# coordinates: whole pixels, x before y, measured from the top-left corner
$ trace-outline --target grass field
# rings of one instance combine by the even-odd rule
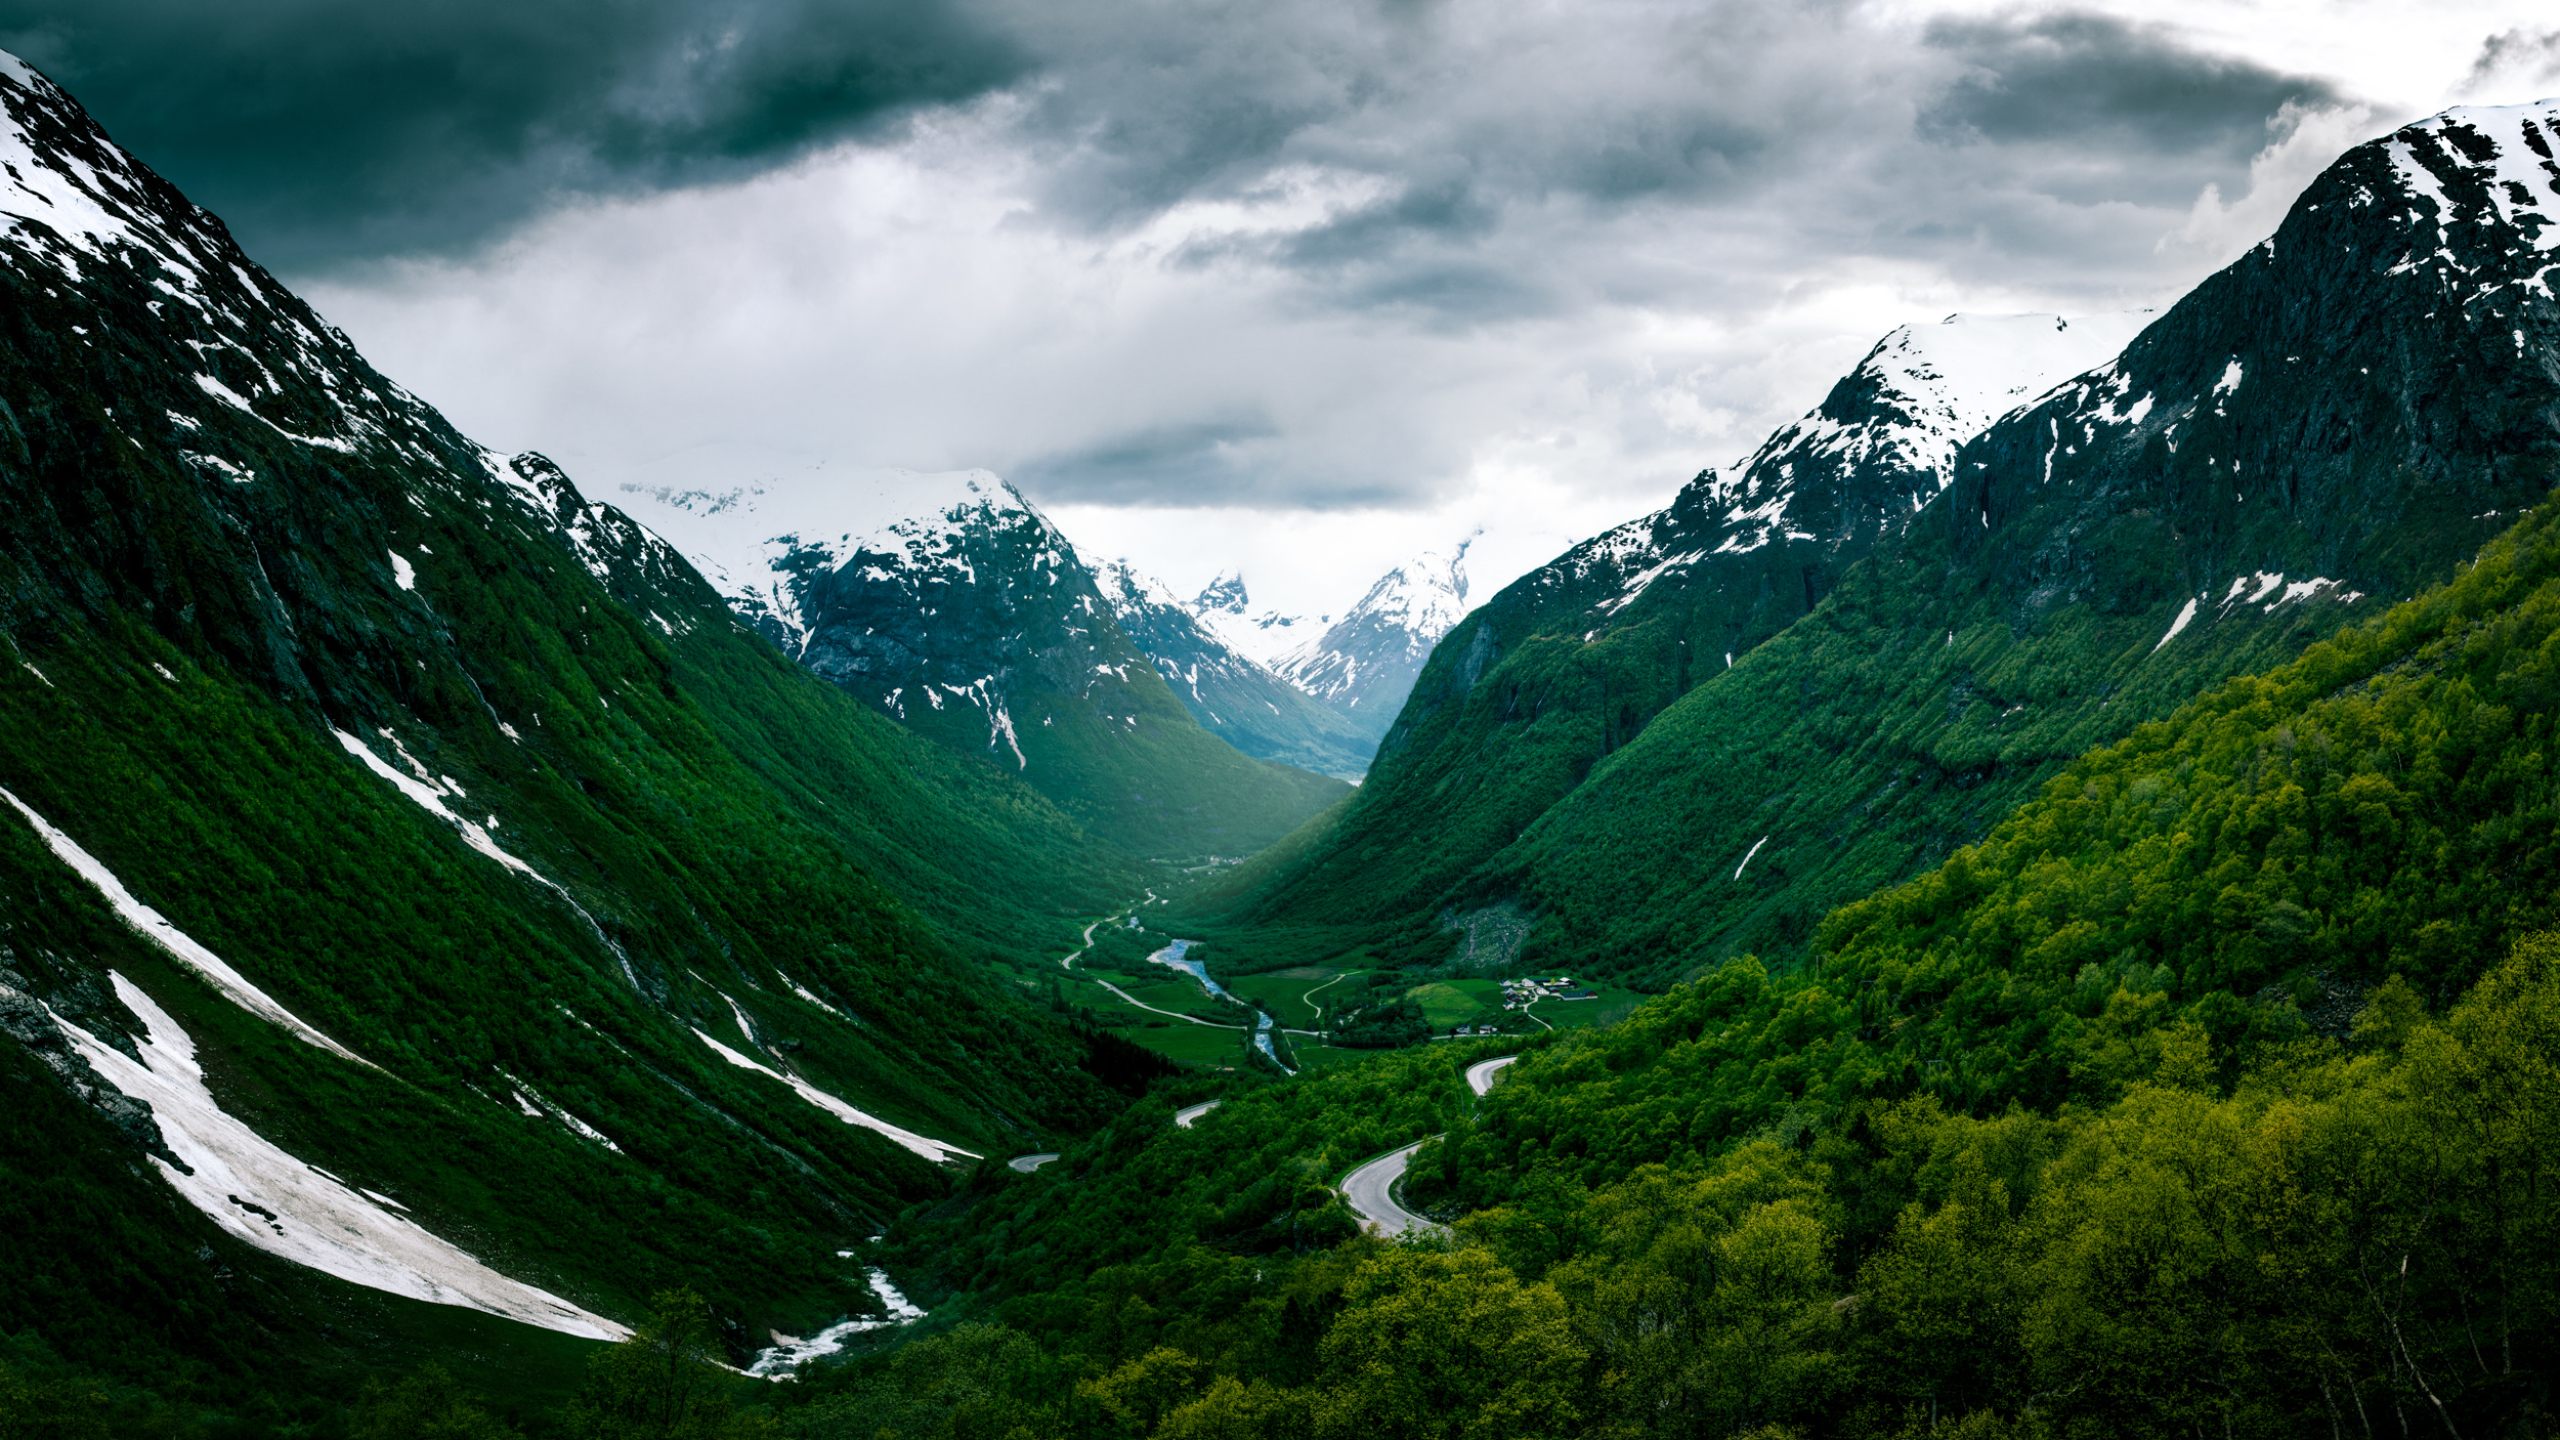
[[[1293,1061],[1303,1073],[1332,1068],[1389,1053],[1377,1050],[1337,1047],[1320,1043],[1306,1037],[1289,1037],[1293,1043]]]
[[[1646,993],[1620,987],[1601,985],[1596,999],[1585,1001],[1542,1000],[1531,1006],[1528,1013],[1557,1029],[1572,1029],[1613,1024],[1623,1019],[1650,996]]]
[[[1499,982],[1487,979],[1459,979],[1425,983],[1406,993],[1420,1007],[1427,1023],[1436,1031],[1444,1032],[1453,1026],[1486,1022],[1501,1017],[1502,1005]]]
[[[1232,991],[1266,1007],[1284,1027],[1319,1028],[1327,1016],[1336,1013],[1333,998],[1346,988],[1336,982],[1364,972],[1323,965],[1312,965],[1221,981]]]
[[[1246,1034],[1151,1017],[1152,1023],[1113,1027],[1119,1035],[1183,1065],[1203,1067],[1241,1066],[1245,1061]]]

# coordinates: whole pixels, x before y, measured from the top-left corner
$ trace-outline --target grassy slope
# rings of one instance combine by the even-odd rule
[[[1026,703],[1015,724],[1027,763],[1018,773],[1080,824],[1134,854],[1177,860],[1251,854],[1349,793],[1351,787],[1331,777],[1251,757],[1203,728],[1149,663],[1131,648],[1115,700],[1126,713],[1106,714],[1069,699],[1036,712]],[[1015,766],[1011,753],[988,750],[981,712],[956,701],[940,712],[909,706],[908,724],[966,753],[983,754],[998,771]]]
[[[2201,698],[2068,766],[1985,838],[1918,879],[1840,909],[1821,927],[1815,965],[1789,974],[1735,960],[1606,1031],[1400,1052],[1284,1086],[1250,1086],[1189,1132],[1144,1105],[1041,1176],[989,1184],[912,1220],[911,1253],[964,1293],[944,1313],[1003,1321],[1053,1353],[1104,1371],[1168,1344],[1203,1362],[1167,1403],[1203,1403],[1208,1373],[1358,1398],[1362,1371],[1340,1362],[1364,1277],[1400,1267],[1348,1234],[1318,1184],[1361,1155],[1444,1128],[1415,1164],[1407,1201],[1470,1213],[1459,1241],[1493,1266],[1462,1297],[1480,1307],[1511,1281],[1549,1287],[1578,1344],[1551,1421],[1561,1433],[1694,1434],[1780,1421],[1824,1433],[1941,1434],[1909,1413],[1981,1411],[2063,1434],[2283,1433],[2337,1409],[2431,1415],[2430,1386],[2460,1433],[2490,1433],[2539,1413],[2555,1364],[2544,1320],[2560,1302],[2548,1256],[2552,1037],[2560,1023],[2560,947],[2531,937],[2560,921],[2560,898],[2539,881],[2560,859],[2560,501],[2538,508],[2447,585]],[[1529,1052],[1483,1104],[1465,1102],[1456,1072],[1479,1053]],[[1532,1398],[1496,1365],[1447,1398],[1490,1410]],[[1482,1360],[1464,1328],[1430,1341],[1433,1376]],[[1311,1432],[1283,1408],[1251,1435]],[[1371,1433],[1436,1434],[1377,1418]],[[2361,1282],[2391,1276],[2384,1310]]]
[[[386,1068],[359,1071],[234,1008],[130,934],[13,813],[0,823],[0,912],[32,993],[98,1031],[132,1026],[101,984],[108,968],[139,982],[196,1036],[216,1096],[297,1155],[408,1202],[423,1222],[511,1272],[621,1316],[667,1282],[711,1297],[741,1345],[868,1305],[837,1251],[945,1177],[911,1154],[719,1059],[691,1033],[697,1026],[743,1049],[729,999],[752,1014],[767,1060],[882,1115],[979,1150],[1094,1123],[1118,1102],[1084,1073],[1086,1045],[988,979],[980,958],[1064,944],[1071,916],[1120,902],[1132,875],[1039,798],[829,694],[731,623],[704,586],[565,490],[541,498],[486,471],[479,450],[376,373],[154,176],[127,168],[118,204],[172,221],[160,256],[122,249],[66,267],[41,256],[44,231],[21,225],[0,257],[0,498],[0,782],[68,832],[143,898],[305,1018]],[[397,764],[391,737],[452,788],[447,802],[576,899],[507,871],[347,755],[332,728]],[[100,1285],[95,1298],[141,1337],[212,1227],[176,1209],[171,1244],[133,1249],[130,1285]],[[238,1357],[201,1329],[134,1345],[112,1360],[141,1374],[204,1363],[247,1383]],[[31,119],[19,90],[16,115],[103,174],[124,164],[60,107]],[[615,1139],[619,1156],[515,1109],[500,1069]],[[12,1147],[80,1129],[78,1101],[57,1086]],[[48,1230],[0,1238],[0,1269],[37,1270]],[[0,1161],[14,1175],[62,1163],[16,1147]],[[132,1148],[90,1167],[150,1179]],[[254,403],[250,414],[199,384],[199,373]],[[306,1276],[296,1295],[344,1294],[340,1284]],[[84,1205],[125,1204],[83,1180]]]

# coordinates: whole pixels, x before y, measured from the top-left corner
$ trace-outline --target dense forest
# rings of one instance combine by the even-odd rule
[[[355,1399],[350,1425],[412,1404],[536,1434],[880,1436],[1221,1436],[2538,1434],[2551,1420],[2560,1273],[2560,914],[2527,877],[2548,867],[2551,697],[2560,669],[2560,516],[2545,506],[2448,584],[2074,764],[2002,826],[1928,876],[1836,911],[1802,967],[1729,961],[1608,1028],[1540,1038],[1480,1101],[1459,1079],[1468,1062],[1523,1047],[1513,1039],[1414,1046],[1292,1082],[1167,1080],[1060,1162],[1030,1175],[987,1164],[949,1197],[912,1210],[879,1253],[932,1315],[784,1388],[698,1375],[700,1401],[641,1414],[627,1387],[682,1322],[683,1296],[549,1408],[428,1373]],[[1390,1244],[1361,1234],[1333,1187],[1355,1162],[1426,1135],[1406,1199],[1452,1219],[1446,1235]],[[9,1358],[16,1395],[61,1394],[39,1350]],[[1173,1109],[1205,1094],[1225,1103],[1185,1129]]]
[[[625,1437],[1461,1437],[1777,1435],[1922,1436],[2540,1434],[2550,1420],[2560,1273],[2560,936],[2531,935],[2441,1012],[2396,977],[2373,990],[2341,1033],[2256,1044],[2237,1067],[2194,1019],[2124,1029],[2105,1103],[1966,1111],[1924,1090],[1820,1115],[1780,1102],[1747,1140],[1638,1160],[1652,1146],[1578,1143],[1608,1111],[1572,1104],[1669,1048],[1786,1020],[1766,976],[1744,963],[1666,1000],[1647,1022],[1541,1050],[1484,1103],[1486,1129],[1545,1134],[1551,1148],[1445,1238],[1394,1244],[1356,1236],[1308,1163],[1274,1175],[1252,1202],[1222,1209],[1206,1198],[1261,1171],[1265,1153],[1341,1155],[1314,1137],[1373,1117],[1390,1094],[1459,1090],[1450,1065],[1399,1055],[1363,1076],[1271,1089],[1226,1107],[1227,1136],[1149,1161],[1138,1127],[1167,1115],[1144,1106],[1068,1175],[993,1180],[918,1232],[1002,1260],[1012,1287],[944,1308],[921,1334],[781,1387],[734,1379],[716,1368],[697,1299],[667,1295],[635,1338],[600,1354],[568,1401],[520,1420],[532,1433]],[[149,1401],[62,1376],[38,1349],[0,1359],[0,1386],[25,1434],[210,1434]],[[429,1368],[362,1393],[344,1415],[351,1436],[498,1437],[520,1432],[464,1380]],[[1073,1210],[1077,1235],[1138,1226],[1096,1254],[1039,1254],[1020,1246],[1043,1205]],[[1464,1121],[1446,1098],[1387,1110],[1407,1127]],[[45,1430],[48,1415],[77,1412],[90,1429]]]
[[[1931,466],[1798,473],[1870,408],[1854,377],[1738,491],[1704,475],[1669,512],[1596,539],[1451,634],[1365,789],[1251,760],[1203,728],[1109,609],[1044,519],[974,549],[931,527],[931,586],[838,567],[826,645],[750,623],[676,550],[536,455],[488,451],[397,385],[31,67],[0,55],[1,198],[0,734],[0,1437],[353,1440],[1636,1440],[1640,1437],[2548,1436],[2560,1421],[2560,467],[2560,316],[2547,281],[2558,111],[2427,122],[2352,151],[2300,198],[2282,228],[2079,378],[2035,392]],[[913,715],[871,664],[949,641]],[[1389,1240],[1366,1185],[1411,1157],[1386,1194],[1423,1220]],[[1846,540],[1774,524],[1792,484],[1839,490],[1801,514]]]

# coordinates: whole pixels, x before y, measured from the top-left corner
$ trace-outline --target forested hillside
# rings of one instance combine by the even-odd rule
[[[113,1377],[242,1405],[383,1358],[504,1352],[494,1373],[576,1378],[577,1348],[481,1309],[586,1336],[620,1334],[662,1286],[688,1285],[715,1303],[727,1355],[879,1305],[847,1251],[907,1201],[941,1191],[939,1163],[1095,1122],[1122,1102],[1088,1072],[1089,1046],[991,975],[989,962],[1059,949],[1138,874],[1029,789],[923,742],[801,673],[737,623],[680,559],[533,455],[506,462],[455,432],[238,251],[221,225],[113,145],[64,94],[13,61],[0,70],[12,186],[0,267],[0,492],[11,514],[0,565],[0,1017],[13,1037],[5,1167],[13,1178],[0,1327]]]
[[[2275,1434],[2532,1431],[2549,1412],[2555,1307],[2552,1127],[2560,1111],[2560,899],[2518,879],[2550,865],[2560,642],[2560,505],[2544,504],[2450,584],[2310,648],[2296,663],[2229,684],[2067,768],[1986,839],[1915,881],[1833,913],[1802,969],[1736,959],[1650,1004],[1623,1026],[1536,1043],[1484,1101],[1469,1103],[1457,1072],[1489,1047],[1429,1047],[1233,1100],[1186,1133],[1143,1106],[1058,1166],[916,1214],[905,1244],[961,1291],[936,1314],[968,1325],[859,1370],[804,1426],[818,1436],[856,1412],[898,1416],[892,1435],[967,1434],[960,1422],[898,1395],[1034,1407],[1064,1434],[1166,1435],[1747,1434]],[[1364,1155],[1446,1129],[1418,1158],[1406,1196],[1457,1221],[1445,1244],[1360,1241],[1326,1185]]]
[[[1979,836],[2072,756],[2159,717],[2229,676],[2279,663],[2355,618],[2440,580],[2552,485],[2560,391],[2560,314],[2541,285],[2560,180],[2527,162],[2544,129],[2526,110],[2455,112],[2350,151],[2302,194],[2276,235],[2168,309],[2112,362],[2000,421],[1956,453],[1953,484],[1796,624],[1708,676],[1471,875],[1436,891],[1353,851],[1330,883],[1244,897],[1238,913],[1270,923],[1332,918],[1391,897],[1409,928],[1495,906],[1533,918],[1523,965],[1668,980],[1745,950],[1798,956],[1829,908],[1920,872]],[[1312,833],[1274,857],[1281,867],[1333,862]]]

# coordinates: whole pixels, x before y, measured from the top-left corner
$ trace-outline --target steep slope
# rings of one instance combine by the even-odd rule
[[[1338,796],[1339,782],[1254,760],[1203,729],[1117,622],[1092,573],[1057,529],[1006,482],[983,472],[928,476],[903,472],[859,478],[771,480],[714,494],[625,487],[632,511],[701,563],[741,616],[812,671],[917,732],[1017,775],[1096,833],[1147,856],[1178,857],[1256,850]]]
[[[1372,1383],[1379,1337],[1438,1319],[1430,1353],[1451,1383],[1429,1418],[1545,1407],[1553,1434],[1921,1433],[1901,1418],[1933,1406],[1984,1433],[2294,1435],[2308,1417],[2430,1416],[2451,1433],[2508,1434],[2536,1414],[2560,1363],[2555,1047],[2560,1038],[2560,894],[2544,883],[2560,848],[2560,500],[2544,500],[2452,580],[2074,761],[1977,843],[1921,877],[1833,911],[1800,969],[1734,959],[1611,1027],[1538,1038],[1487,1095],[1470,1096],[1460,1074],[1491,1049],[1428,1045],[1231,1097],[1210,1125],[1172,1127],[1163,1106],[1136,1107],[1050,1173],[910,1217],[899,1244],[1034,1341],[995,1366],[1037,1407],[1061,1365],[1174,1345],[1201,1362],[1177,1397],[1193,1416],[1233,1413],[1244,1385],[1285,1433],[1372,1433],[1409,1388]],[[1367,1246],[1327,1186],[1361,1159],[1433,1134],[1408,1171],[1401,1202],[1455,1222],[1446,1250]],[[1225,1303],[1247,1273],[1291,1298],[1284,1308]],[[898,1358],[899,1380],[930,1372],[936,1340]]]
[[[1426,550],[1378,578],[1353,607],[1315,639],[1281,657],[1274,666],[1292,684],[1342,713],[1372,737],[1384,737],[1436,643],[1465,615],[1468,587],[1463,567],[1466,545],[1462,544],[1450,556]]]
[[[1235,882],[1262,918],[1356,922],[1398,918],[1435,904],[1450,885],[1492,856],[1683,694],[1813,608],[1854,561],[1898,533],[1950,481],[1955,448],[1998,415],[2114,354],[2140,323],[2132,314],[2077,321],[2032,316],[1958,317],[1890,332],[1806,416],[1780,429],[1729,473],[1703,472],[1666,508],[1590,540],[1512,584],[1458,624],[1432,654],[1357,799]]]
[[[901,1204],[942,1189],[938,1162],[1093,1120],[1109,1108],[1076,1043],[987,979],[973,955],[1062,936],[1126,883],[1045,800],[918,740],[803,676],[740,625],[677,556],[534,456],[501,461],[370,368],[345,339],[239,252],[219,222],[116,147],[65,94],[15,60],[0,60],[0,501],[0,913],[8,916],[0,1021],[53,1078],[35,1086],[13,1065],[9,1173],[84,1175],[0,1243],[12,1274],[54,1274],[93,1211],[181,1217],[65,1319],[40,1286],[0,1297],[0,1331],[125,1325],[137,1343],[99,1361],[146,1374],[255,1358],[161,1303],[234,1276],[340,1348],[437,1308],[488,1310],[577,1334],[613,1334],[660,1285],[690,1284],[720,1308],[732,1345],[877,1304],[840,1252]],[[118,1149],[78,1163],[29,1147],[105,1133]]]
[[[2549,159],[2556,106],[2453,112],[2352,150],[2309,187],[2273,238],[2201,285],[2105,366],[1997,424],[1958,452],[1955,482],[1894,545],[1872,553],[1812,615],[1695,688],[1469,883],[1472,896],[1521,903],[1541,915],[1532,954],[1666,977],[1737,949],[1798,953],[1818,915],[1839,901],[1917,872],[1979,834],[2066,758],[2158,716],[2229,675],[2281,662],[2359,613],[2437,581],[2551,487],[2560,408],[2560,321],[2546,281],[2560,238],[2560,166]]]
[[[1354,781],[1364,773],[1375,743],[1346,717],[1237,650],[1159,582],[1135,571],[1125,559],[1098,566],[1095,578],[1120,630],[1152,661],[1167,684],[1204,728],[1250,756]]]

